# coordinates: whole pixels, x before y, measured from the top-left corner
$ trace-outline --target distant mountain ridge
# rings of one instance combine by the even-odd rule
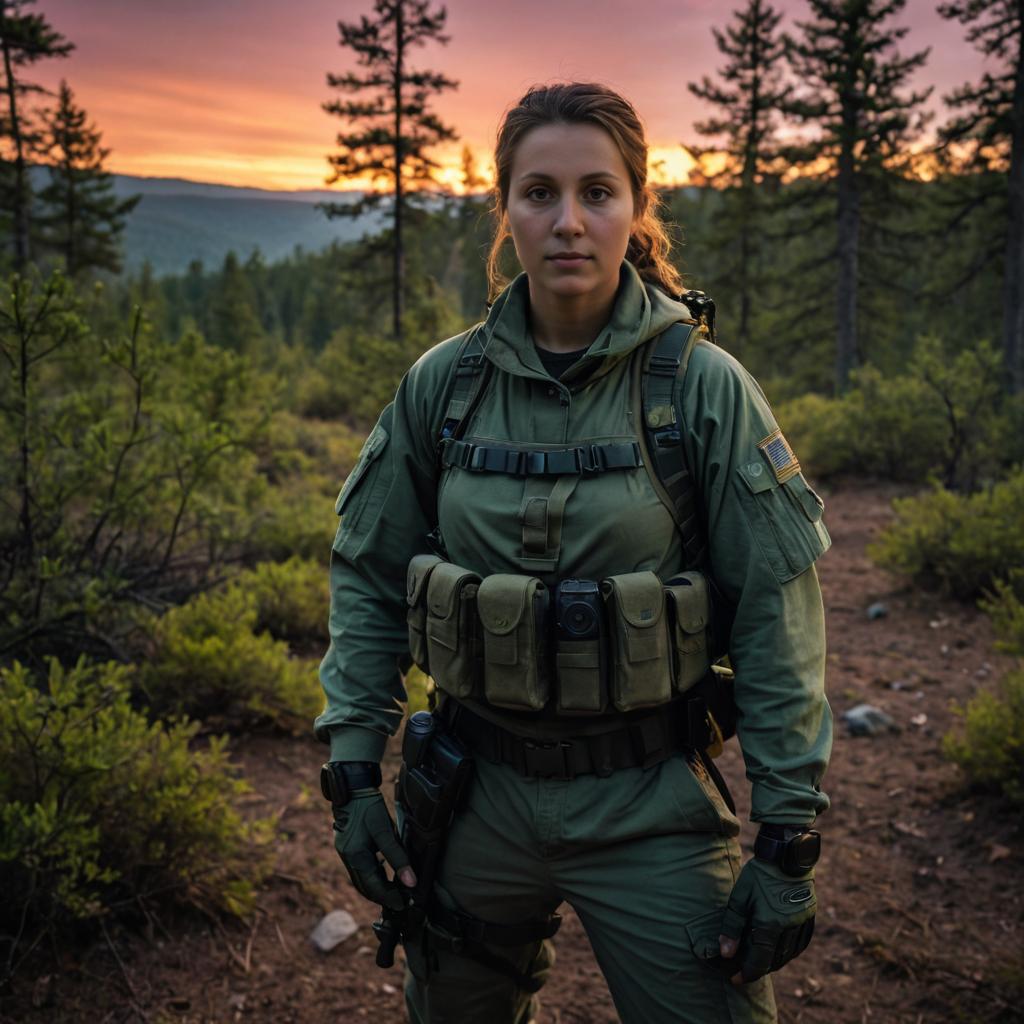
[[[313,204],[343,197],[338,191],[322,189],[285,192],[198,182],[175,178],[145,177],[113,174],[114,193],[121,198],[138,194],[143,197],[127,219],[123,239],[125,270],[137,271],[147,260],[157,275],[185,272],[191,260],[201,260],[207,270],[217,268],[231,249],[243,260],[257,248],[268,263],[284,259],[298,246],[307,251],[317,251],[336,241],[348,241],[379,230],[385,216],[380,213],[368,214],[354,220],[343,218],[330,219]]]

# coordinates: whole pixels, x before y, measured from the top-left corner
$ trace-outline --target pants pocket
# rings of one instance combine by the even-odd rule
[[[646,571],[609,577],[601,582],[602,592],[608,605],[612,654],[610,689],[612,702],[617,709],[623,711],[665,703],[670,699],[672,686],[667,621],[663,584],[654,572]]]
[[[425,674],[430,675],[429,656],[427,638],[427,584],[434,568],[443,561],[438,556],[430,554],[422,554],[414,557],[409,564],[407,574],[407,622],[410,653],[413,661]]]
[[[710,652],[708,638],[710,619],[710,594],[706,577],[698,572],[687,572],[672,578],[665,585],[671,638],[673,690],[678,694],[684,693],[705,676],[710,666]]]
[[[478,574],[448,562],[440,562],[431,570],[427,586],[426,645],[431,675],[438,687],[453,696],[463,698],[472,696],[479,673],[478,641],[476,635],[476,599],[480,578]]]
[[[550,687],[547,662],[545,621],[547,606],[547,589],[539,578],[513,574],[495,574],[486,577],[479,586],[477,604],[483,639],[483,672],[485,697],[489,703],[505,708],[539,710],[547,703]]]

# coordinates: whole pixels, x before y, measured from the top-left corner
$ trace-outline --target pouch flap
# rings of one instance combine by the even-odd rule
[[[653,571],[645,571],[609,577],[605,582],[611,585],[614,592],[614,600],[623,619],[635,628],[645,629],[656,626],[662,619],[665,601],[662,582]]]
[[[784,485],[800,506],[809,521],[815,523],[821,520],[824,508],[824,502],[820,497],[807,483],[802,474],[798,474],[788,480]]]
[[[494,574],[482,579],[477,594],[477,607],[481,622],[486,632],[500,636],[513,632],[519,625],[527,609],[531,606],[534,594],[541,581],[535,577],[515,574]]]
[[[407,589],[406,598],[409,606],[414,606],[420,603],[423,595],[423,590],[434,567],[444,560],[433,554],[421,554],[415,556],[409,563],[407,574]]]
[[[441,562],[431,571],[427,587],[428,609],[430,614],[442,619],[450,618],[455,614],[462,586],[467,582],[478,582],[480,578],[476,573],[448,562]]]
[[[705,576],[698,572],[686,572],[672,578],[666,585],[666,590],[674,606],[676,622],[682,630],[688,634],[696,634],[704,630],[708,623],[710,606],[708,582]]]
[[[747,463],[743,463],[738,466],[738,472],[751,493],[756,494],[772,489],[778,485],[775,475],[762,459],[758,459]]]
[[[360,482],[371,465],[384,449],[389,439],[389,433],[379,421],[366,439],[355,466],[346,479],[335,503],[335,514],[342,515],[350,497],[356,490]]]

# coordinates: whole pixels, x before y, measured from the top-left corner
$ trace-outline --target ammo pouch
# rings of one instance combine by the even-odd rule
[[[547,589],[539,578],[512,574],[494,574],[482,579],[477,594],[477,606],[482,634],[484,659],[483,672],[484,696],[491,705],[514,709],[539,710],[547,703],[550,687],[547,659]]]
[[[671,578],[665,585],[665,589],[672,642],[672,670],[673,690],[677,695],[686,692],[706,675],[711,665],[709,638],[710,602],[708,578],[698,572],[686,572]]]
[[[639,709],[667,703],[708,677],[711,659],[709,636],[711,614],[709,581],[699,572],[680,573],[664,584],[652,570],[611,576],[599,583],[565,579],[551,592],[538,577],[501,573],[484,577],[432,555],[417,555],[409,564],[407,587],[409,642],[412,659],[448,694],[457,698],[473,697],[505,709],[538,711],[552,700],[559,715],[573,716]]]
[[[407,617],[409,648],[412,660],[426,675],[430,675],[429,657],[427,639],[427,610],[426,589],[428,581],[433,569],[443,561],[438,556],[430,554],[422,554],[414,557],[409,564],[407,574],[407,589],[406,598],[408,606]]]
[[[616,709],[625,711],[667,703],[672,697],[670,645],[663,583],[653,571],[646,571],[609,577],[600,584],[607,605],[611,646],[610,698]]]
[[[438,687],[455,697],[464,698],[473,695],[475,682],[479,676],[479,645],[476,639],[476,601],[480,578],[478,574],[449,562],[439,561],[429,568],[429,577],[426,581],[426,611],[425,618],[426,652],[430,673]]]

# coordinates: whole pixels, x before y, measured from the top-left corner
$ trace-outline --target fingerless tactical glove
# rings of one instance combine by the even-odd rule
[[[740,942],[735,956],[722,960],[731,973],[741,972],[743,982],[749,982],[778,969],[801,953],[808,945],[813,933],[816,904],[813,869],[798,878],[785,874],[775,865],[753,857],[744,864],[730,897],[722,923],[722,935]]]

